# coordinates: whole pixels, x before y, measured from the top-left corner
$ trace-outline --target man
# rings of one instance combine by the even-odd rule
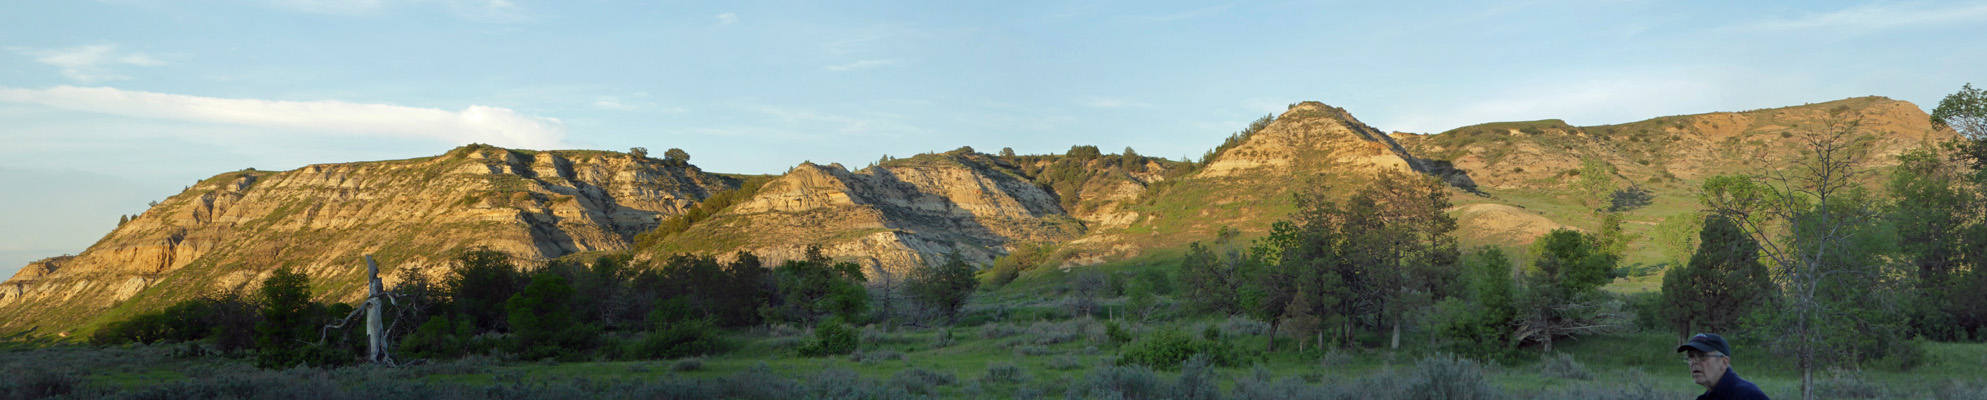
[[[1686,363],[1690,366],[1692,379],[1698,384],[1707,388],[1706,392],[1698,397],[1699,400],[1732,399],[1754,399],[1765,400],[1769,399],[1757,386],[1740,378],[1730,367],[1730,346],[1719,334],[1701,333],[1694,336],[1686,343],[1678,347],[1676,351],[1686,353]]]

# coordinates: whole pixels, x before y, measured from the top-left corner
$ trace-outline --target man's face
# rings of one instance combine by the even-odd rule
[[[1692,349],[1686,351],[1686,360],[1690,367],[1692,377],[1695,383],[1710,388],[1716,385],[1729,366],[1729,358],[1722,355],[1707,354],[1707,353]]]

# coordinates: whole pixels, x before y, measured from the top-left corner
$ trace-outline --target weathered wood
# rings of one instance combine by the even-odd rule
[[[368,361],[376,363],[385,361],[386,357],[385,335],[381,318],[382,298],[384,293],[383,283],[379,277],[379,268],[369,253],[364,257],[369,273],[369,289],[366,304],[366,323],[368,342]]]

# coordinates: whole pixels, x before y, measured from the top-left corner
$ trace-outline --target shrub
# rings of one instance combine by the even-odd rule
[[[1443,399],[1492,399],[1500,397],[1500,393],[1490,386],[1481,365],[1471,360],[1457,357],[1444,353],[1437,353],[1418,362],[1406,382],[1405,388],[1412,398]]]
[[[1165,329],[1157,332],[1130,344],[1125,348],[1117,362],[1118,365],[1138,365],[1166,369],[1175,368],[1195,355],[1205,355],[1215,364],[1226,366],[1236,365],[1242,358],[1241,351],[1223,341],[1192,337],[1174,329]]]
[[[1583,365],[1574,359],[1570,354],[1562,353],[1556,353],[1556,355],[1541,356],[1540,371],[1542,377],[1578,380],[1589,380],[1593,378],[1593,374]]]
[[[1210,359],[1205,353],[1191,358],[1182,365],[1182,373],[1177,383],[1172,386],[1172,394],[1167,398],[1185,400],[1216,400],[1220,398],[1220,388],[1210,365]]]
[[[1016,335],[1024,332],[1021,328],[1004,323],[994,323],[992,324],[982,325],[979,330],[980,336],[984,339],[997,339]]]
[[[1261,335],[1267,333],[1269,329],[1268,324],[1264,322],[1255,320],[1244,316],[1230,316],[1219,325],[1224,335],[1232,337],[1242,335]]]
[[[1126,329],[1121,326],[1115,321],[1106,321],[1104,325],[1106,337],[1114,344],[1123,343],[1127,343],[1133,340],[1132,334]]]
[[[74,371],[45,368],[30,368],[23,370],[7,370],[7,380],[0,382],[0,398],[9,399],[37,399],[69,395],[81,386],[82,378]]]
[[[1027,372],[1015,364],[1002,362],[996,362],[988,365],[985,373],[980,380],[987,383],[998,384],[1016,384],[1024,382],[1030,378]]]
[[[663,359],[719,354],[729,350],[732,346],[722,335],[722,333],[709,318],[698,318],[664,324],[656,330],[646,334],[635,348],[637,358]]]
[[[1818,397],[1847,399],[1851,398],[1862,399],[1883,398],[1887,397],[1887,390],[1879,383],[1868,380],[1860,371],[1839,369],[1831,369],[1823,378],[1818,380],[1815,385],[1815,393]]]
[[[1068,355],[1058,355],[1050,360],[1048,367],[1054,370],[1073,370],[1083,368],[1081,361],[1076,357]]]
[[[1110,398],[1130,400],[1143,399],[1163,399],[1172,392],[1171,385],[1163,380],[1148,367],[1136,366],[1119,366],[1099,369],[1086,375],[1083,382],[1071,388],[1069,392],[1071,398]]]
[[[1072,341],[1082,336],[1083,327],[1084,323],[1095,323],[1087,317],[1060,322],[1039,321],[1034,323],[1027,329],[1028,341],[1035,344],[1048,345]]]
[[[697,371],[702,370],[704,367],[702,358],[694,357],[679,360],[671,364],[670,369],[672,371],[682,372]]]
[[[848,354],[856,350],[859,345],[859,334],[854,328],[846,324],[838,317],[829,317],[821,322],[815,329],[815,338],[799,347],[799,354],[804,357],[816,357],[830,355]]]
[[[928,396],[937,394],[936,387],[954,385],[957,380],[956,376],[948,372],[941,372],[918,368],[913,368],[901,371],[893,375],[889,385],[902,389],[906,392],[915,394]]]

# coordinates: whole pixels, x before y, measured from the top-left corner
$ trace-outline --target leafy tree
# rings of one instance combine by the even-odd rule
[[[1739,320],[1765,301],[1773,290],[1770,272],[1758,259],[1759,245],[1730,220],[1717,214],[1704,217],[1699,243],[1703,243],[1686,266],[1675,268],[1665,275],[1662,288],[1663,310],[1666,318],[1683,338],[1695,332],[1737,332]]]
[[[1205,246],[1198,242],[1190,243],[1188,252],[1182,260],[1179,273],[1185,290],[1184,299],[1198,309],[1226,315],[1239,315],[1245,308],[1242,299],[1243,287],[1248,284],[1244,272],[1245,255],[1234,241],[1235,236],[1227,234],[1231,230],[1224,229],[1220,239],[1210,246]]]
[[[1978,288],[1987,270],[1987,224],[1978,217],[1987,213],[1987,175],[1976,172],[1971,177],[1962,161],[1945,157],[1936,149],[1925,149],[1900,155],[1900,165],[1892,173],[1888,188],[1896,206],[1887,211],[1887,219],[1896,227],[1901,252],[1915,274],[1915,293],[1910,311],[1913,331],[1937,340],[1963,339],[1980,332],[1987,320],[1987,300],[1980,299]]]
[[[654,324],[654,329],[643,337],[634,350],[638,358],[677,358],[721,353],[730,349],[731,345],[723,336],[721,331],[715,326],[711,317],[700,317],[689,307],[689,302],[679,297],[659,301],[648,319]]]
[[[773,280],[777,282],[778,292],[775,305],[768,309],[772,318],[805,323],[819,320],[825,316],[836,316],[846,320],[852,319],[866,311],[868,306],[868,296],[862,285],[867,280],[856,263],[848,262],[837,262],[824,255],[818,245],[811,245],[806,249],[804,259],[787,261],[772,271]]]
[[[285,368],[304,362],[307,356],[301,348],[312,343],[318,337],[319,314],[311,301],[309,277],[286,268],[279,268],[264,280],[259,291],[262,298],[262,321],[256,325],[257,366],[266,369]]]
[[[589,350],[595,339],[592,326],[577,321],[573,316],[571,307],[574,291],[563,276],[549,272],[541,272],[531,277],[529,286],[506,301],[504,305],[508,321],[512,329],[512,345],[514,350],[528,359],[535,359],[551,356],[571,356],[573,350]]]
[[[920,302],[937,311],[949,321],[956,320],[959,312],[970,296],[978,287],[980,282],[974,275],[974,268],[963,259],[958,252],[949,254],[945,263],[937,267],[917,267],[911,272],[907,290]]]
[[[1858,133],[1859,124],[1840,110],[1820,127],[1805,129],[1794,135],[1804,157],[1791,165],[1758,175],[1713,177],[1705,181],[1700,200],[1707,209],[1726,216],[1762,246],[1762,255],[1770,260],[1780,293],[1767,308],[1749,318],[1751,329],[1768,346],[1791,355],[1802,372],[1803,399],[1813,399],[1813,372],[1825,364],[1854,361],[1858,358],[1881,357],[1887,353],[1885,345],[1898,342],[1896,278],[1909,275],[1894,270],[1890,261],[1896,236],[1881,220],[1876,200],[1858,183],[1871,171],[1861,166],[1867,153],[1866,136]]]
[[[1465,313],[1451,317],[1446,326],[1442,327],[1445,334],[1472,344],[1471,350],[1476,353],[1494,353],[1497,349],[1507,347],[1513,339],[1512,325],[1518,316],[1516,286],[1513,277],[1513,265],[1502,249],[1492,246],[1483,246],[1475,249],[1463,260],[1469,288]]]
[[[628,153],[637,159],[646,159],[648,155],[648,150],[644,147],[632,147]]]
[[[1102,155],[1101,151],[1095,146],[1089,145],[1074,145],[1066,153],[1066,157],[1082,162],[1086,162],[1092,160],[1100,158]]]
[[[1686,264],[1696,252],[1706,213],[1698,211],[1689,211],[1666,217],[1654,228],[1651,237],[1656,245],[1661,249],[1667,263],[1675,267],[1680,267]]]
[[[687,165],[691,157],[687,152],[679,148],[671,148],[665,151],[665,161],[679,165]]]
[[[450,276],[443,282],[442,287],[455,311],[462,318],[466,318],[480,331],[498,331],[506,321],[504,306],[506,302],[524,288],[528,281],[520,270],[513,264],[510,255],[483,247],[463,251],[455,257],[456,267],[452,269]]]
[[[1518,329],[1513,336],[1514,341],[1538,341],[1549,352],[1555,338],[1581,334],[1601,333],[1616,328],[1612,323],[1622,317],[1606,307],[1612,305],[1599,292],[1599,287],[1611,281],[1615,258],[1599,250],[1597,236],[1562,228],[1553,231],[1535,240],[1530,250],[1534,258],[1532,269],[1527,272],[1525,289],[1519,301]]]
[[[815,357],[831,355],[847,354],[856,350],[860,343],[858,332],[839,317],[830,317],[821,321],[815,328],[815,338],[801,346],[798,350],[799,354],[804,357]]]
[[[1120,155],[1120,163],[1126,170],[1134,172],[1146,172],[1145,157],[1139,155],[1130,147],[1126,147]]]
[[[1010,147],[1003,147],[1000,151],[999,155],[1004,158],[1014,158],[1016,155],[1015,151]]]
[[[1936,126],[1950,127],[1962,135],[1964,139],[1953,144],[1958,158],[1971,160],[1972,169],[1987,170],[1987,90],[1975,89],[1966,83],[1961,90],[1944,98],[1929,116]]]

